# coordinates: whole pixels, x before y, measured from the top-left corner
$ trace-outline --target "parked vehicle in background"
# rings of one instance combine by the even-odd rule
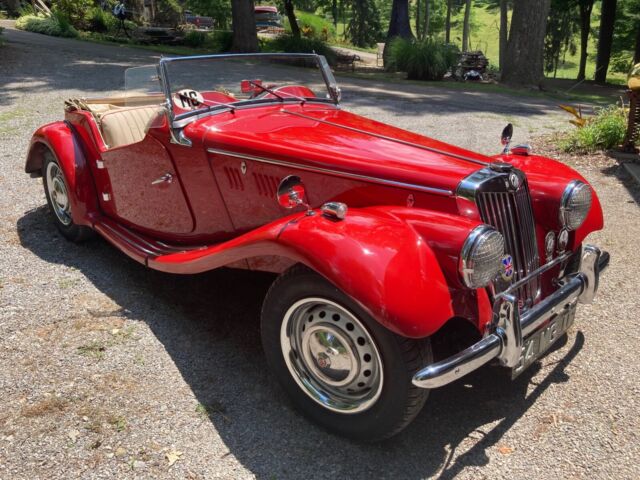
[[[275,6],[255,6],[255,13],[256,27],[259,32],[268,33],[284,33],[284,29],[281,16]]]
[[[66,238],[77,242],[97,232],[131,258],[152,269],[177,274],[194,274],[223,266],[278,273],[263,303],[260,330],[267,363],[298,409],[325,428],[353,438],[372,441],[390,437],[408,425],[424,405],[430,390],[448,384],[492,361],[510,370],[513,377],[522,373],[563,336],[574,321],[578,303],[591,303],[598,289],[599,275],[609,265],[609,254],[585,242],[587,235],[604,227],[599,199],[585,178],[564,163],[531,154],[529,146],[511,146],[512,125],[503,130],[503,152],[489,157],[357,115],[340,108],[340,90],[324,57],[313,54],[232,54],[164,58],[156,65],[126,70],[124,94],[117,97],[67,100],[64,120],[41,126],[32,137],[25,170],[34,177],[43,177],[45,194],[57,228]]]
[[[197,15],[186,9],[184,12],[185,23],[195,25],[199,29],[214,29],[214,20],[212,17],[204,16]]]

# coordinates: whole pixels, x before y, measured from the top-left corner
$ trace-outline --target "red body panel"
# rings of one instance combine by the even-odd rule
[[[64,122],[54,122],[38,129],[32,137],[25,169],[27,173],[37,174],[42,167],[44,158],[44,148],[48,149],[57,159],[63,171],[68,188],[73,221],[80,225],[92,225],[94,217],[99,214],[97,196],[87,157],[88,149],[78,133],[71,125]]]
[[[477,222],[437,212],[388,207],[384,208],[351,209],[344,221],[335,221],[318,214],[311,216],[298,214],[287,217],[222,244],[190,252],[170,254],[149,260],[149,266],[159,270],[175,273],[206,271],[244,258],[267,254],[286,257],[305,264],[327,278],[339,288],[355,299],[380,322],[401,335],[418,338],[433,334],[449,319],[470,309],[476,314],[472,319],[490,321],[485,312],[478,314],[476,295],[468,295],[463,303],[450,286],[457,283],[446,279],[445,274],[451,279],[455,277],[455,245],[460,245]],[[431,246],[438,248],[437,254]]]
[[[186,126],[183,133],[192,143],[191,148],[171,143],[167,124],[150,130],[143,142],[107,151],[95,122],[87,112],[68,112],[67,119],[77,131],[76,135],[62,122],[40,128],[32,140],[49,146],[60,160],[72,190],[74,222],[90,224],[131,257],[155,269],[176,273],[195,273],[226,265],[279,271],[297,261],[308,265],[356,300],[380,322],[401,335],[420,338],[432,334],[453,317],[469,318],[481,332],[491,319],[491,304],[486,290],[471,291],[460,284],[457,261],[464,240],[480,221],[473,211],[461,211],[455,193],[460,181],[494,159],[327,106],[286,104],[255,107],[211,115]],[[545,232],[558,229],[558,208],[563,190],[571,180],[583,178],[572,169],[552,160],[539,157],[497,156],[527,173],[537,225],[538,245],[542,247]],[[321,215],[288,214],[276,203],[275,192],[280,181],[289,174],[302,177],[312,208],[329,201],[342,201],[350,207],[344,221],[333,221]],[[590,232],[602,228],[602,210],[596,195],[586,223],[572,234],[572,246],[578,246]],[[177,178],[170,186],[151,187],[151,180],[169,172]],[[37,155],[30,154],[26,171],[38,171]],[[113,200],[97,202],[99,192],[112,192]],[[161,242],[185,245],[185,249],[170,247]],[[132,230],[118,232],[119,223]],[[97,161],[105,162],[106,169],[97,168]]]

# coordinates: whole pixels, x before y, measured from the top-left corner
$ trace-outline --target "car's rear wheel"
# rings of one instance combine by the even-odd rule
[[[53,214],[54,222],[59,231],[68,239],[75,242],[79,242],[88,239],[93,235],[93,231],[89,228],[85,226],[75,224],[72,217],[71,204],[67,183],[62,170],[57,160],[51,151],[47,151],[44,156],[43,169],[43,181],[45,193],[50,210]]]
[[[374,441],[389,437],[399,432],[411,422],[421,409],[428,396],[428,391],[414,386],[411,382],[413,373],[433,360],[429,340],[414,340],[400,337],[380,325],[350,298],[316,273],[304,267],[296,266],[278,278],[267,294],[262,311],[262,340],[268,364],[297,407],[310,418],[331,431],[359,440]]]

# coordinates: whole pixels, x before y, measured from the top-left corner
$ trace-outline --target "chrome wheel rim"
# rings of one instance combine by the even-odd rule
[[[47,188],[53,211],[58,219],[63,225],[67,226],[72,224],[70,204],[65,181],[60,167],[54,162],[50,162],[47,167],[46,174],[47,184]]]
[[[383,384],[383,365],[375,342],[362,323],[350,312],[335,302],[320,298],[305,298],[292,305],[287,311],[282,322],[280,338],[282,350],[286,364],[294,380],[309,397],[327,409],[342,413],[357,413],[368,409],[376,402],[380,395]]]

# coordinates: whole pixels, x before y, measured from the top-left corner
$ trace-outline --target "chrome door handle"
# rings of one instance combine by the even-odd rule
[[[157,185],[163,183],[171,183],[173,179],[173,175],[169,173],[165,174],[159,178],[151,182],[151,185]]]

